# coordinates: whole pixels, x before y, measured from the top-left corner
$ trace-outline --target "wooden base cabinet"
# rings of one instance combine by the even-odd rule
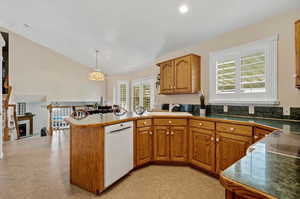
[[[225,169],[241,158],[246,155],[246,152],[249,146],[251,145],[252,141],[252,137],[242,136],[226,133],[217,132],[216,135],[216,172],[218,173],[223,170]]]
[[[154,129],[154,160],[159,161],[170,161],[183,162],[187,161],[187,134],[186,127],[182,127],[176,126],[177,127],[165,126],[155,126]]]
[[[145,127],[141,128],[137,128],[137,151],[137,165],[142,165],[150,162],[153,158],[153,135],[152,128],[150,127]]]
[[[216,171],[215,170],[215,132],[210,130],[206,130],[198,128],[190,128],[189,152],[190,163],[194,165],[212,172]]]
[[[170,160],[170,143],[169,134],[170,136],[169,127],[167,126],[157,126],[155,127],[154,128],[154,160],[157,160],[166,161]]]
[[[185,162],[187,159],[187,134],[186,127],[170,127],[170,157],[171,161],[178,161]]]

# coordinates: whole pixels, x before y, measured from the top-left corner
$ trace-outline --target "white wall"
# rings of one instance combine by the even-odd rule
[[[36,135],[40,135],[40,131],[43,127],[47,127],[48,121],[48,111],[46,107],[46,103],[34,102],[30,103],[27,103],[26,106],[26,112],[31,112],[36,115],[33,118],[33,134]]]
[[[161,56],[157,58],[156,63],[160,62],[190,53],[194,53],[201,56],[201,87],[204,91],[207,97],[209,94],[209,53],[220,50],[237,46],[272,36],[279,33],[278,50],[278,95],[280,103],[280,106],[287,107],[300,107],[300,90],[295,88],[295,80],[294,76],[296,63],[295,50],[295,22],[300,19],[300,9],[298,8],[264,20],[259,23],[250,25],[221,35],[213,39],[201,43],[194,46],[183,49],[179,49],[173,52]],[[193,104],[200,104],[198,95],[160,95],[158,98],[159,103],[170,103]],[[138,76],[152,76],[156,74],[158,67],[153,64],[153,66],[148,66],[143,72],[139,72],[121,75],[115,75],[110,77],[110,82],[114,82],[118,79],[129,79],[132,77],[138,78]],[[111,89],[107,89],[108,100],[112,99],[112,93]]]
[[[40,45],[19,35],[4,29],[0,27],[0,30],[9,33],[9,82],[13,89],[12,98],[13,101],[14,96],[29,96],[27,95],[36,96],[46,96],[48,102],[55,101],[92,101],[99,100],[101,96],[105,96],[105,89],[104,82],[88,81],[88,74],[94,69],[76,62],[46,47]]]
[[[34,42],[6,29],[0,27],[0,31],[9,33],[9,82],[12,87],[12,94],[10,103],[16,103],[16,101],[23,101],[22,98],[27,99],[24,101],[36,101],[36,98],[44,98],[42,103],[48,103],[54,101],[99,101],[101,96],[105,96],[105,83],[88,80],[88,74],[94,70],[91,67],[78,63],[48,48]],[[33,103],[29,102],[27,110],[37,115],[34,119],[35,133],[39,133],[40,127],[45,125],[45,120],[47,120],[47,115],[45,109],[37,110],[39,106],[34,107]]]

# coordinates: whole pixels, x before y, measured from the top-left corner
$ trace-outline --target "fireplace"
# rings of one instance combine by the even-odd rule
[[[19,126],[19,129],[20,137],[23,137],[27,135],[27,124],[25,123],[17,125]]]

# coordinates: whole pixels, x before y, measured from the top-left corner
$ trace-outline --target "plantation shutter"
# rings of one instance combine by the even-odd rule
[[[228,93],[235,92],[236,88],[236,61],[233,59],[228,59],[230,60],[221,61],[216,63],[216,74],[217,76],[216,81],[217,79],[216,88],[217,86],[216,90],[217,94],[224,93]]]
[[[143,85],[143,107],[146,109],[144,110],[148,110],[149,111],[151,107],[151,85],[148,83],[144,84]]]
[[[253,53],[249,55],[243,56],[241,58],[241,78],[240,82],[241,92],[248,93],[266,92],[265,71],[265,53],[263,52],[259,52],[257,53]]]
[[[133,107],[132,107],[134,111],[137,107],[141,106],[140,105],[140,84],[136,84],[138,85],[133,85],[133,90],[132,94],[133,92],[133,96],[132,99],[133,97],[132,101],[133,100],[132,104],[133,102]]]
[[[120,84],[119,92],[121,93],[119,93],[120,99],[120,103],[119,105],[124,108],[127,108],[127,97],[128,93],[127,84],[122,84],[124,83]]]

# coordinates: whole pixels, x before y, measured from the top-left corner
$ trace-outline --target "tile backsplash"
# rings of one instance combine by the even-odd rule
[[[266,118],[287,119],[296,120],[300,120],[300,107],[291,107],[290,110],[290,115],[284,115],[283,111],[283,107],[258,106],[254,106],[254,114],[249,114],[249,106],[232,106],[228,105],[228,111],[224,113],[224,106],[222,105],[208,105],[207,108],[207,113],[210,114],[217,114],[230,115],[245,116],[262,117]],[[173,111],[184,112],[199,113],[200,105],[188,104],[181,104],[180,107],[175,107]],[[169,105],[167,104],[163,104],[162,107],[163,110],[167,110],[169,109]]]

